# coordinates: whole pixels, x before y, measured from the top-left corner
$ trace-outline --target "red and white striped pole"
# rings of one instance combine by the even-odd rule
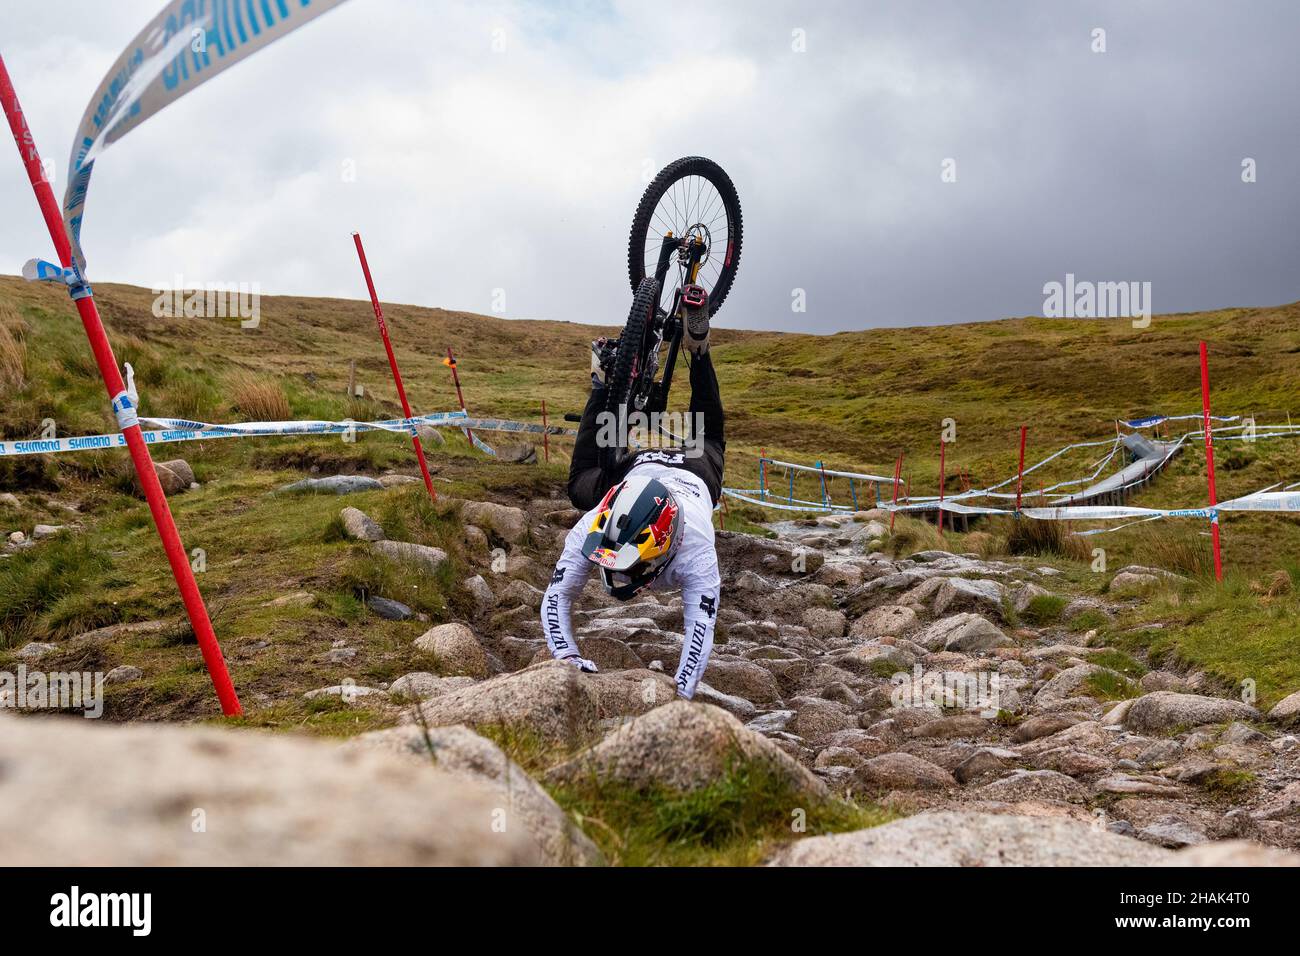
[[[157,475],[139,423],[127,421],[122,430],[138,478],[223,712],[227,717],[240,715],[242,710],[191,566]],[[61,264],[65,269],[73,266],[71,250],[58,202],[45,176],[38,152],[2,57],[0,59],[0,101]],[[111,402],[126,394],[126,387],[93,298],[86,286],[87,294],[74,300]]]
[[[384,344],[400,402],[405,416],[408,421],[413,417],[411,408],[405,392],[386,324],[368,265],[359,233],[354,231],[353,237],[379,330]],[[432,501],[437,499],[437,494],[433,486],[421,442],[414,429],[411,437],[426,488]]]
[[[1217,498],[1211,426],[1211,414],[1207,348],[1206,341],[1201,341],[1199,347],[1202,390],[1203,414],[1203,427],[1207,466],[1209,502],[1212,510],[1217,506]],[[1216,581],[1222,581],[1222,571],[1219,516],[1216,510],[1211,519],[1214,566]]]
[[[1018,516],[1021,509],[1021,500],[1027,427],[1022,425],[1020,429],[1019,454],[1016,499],[1016,512]]]

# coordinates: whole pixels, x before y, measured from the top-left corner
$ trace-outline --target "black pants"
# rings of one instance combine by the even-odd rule
[[[568,486],[569,497],[573,505],[583,511],[593,509],[612,485],[620,481],[637,462],[645,456],[672,467],[681,467],[704,480],[715,506],[720,498],[725,456],[725,419],[717,378],[708,352],[690,361],[691,399],[689,409],[692,425],[702,422],[703,434],[694,436],[703,445],[694,449],[647,449],[625,458],[611,469],[604,468],[597,440],[600,429],[598,417],[605,409],[606,393],[604,386],[594,386],[582,416],[571,464]]]

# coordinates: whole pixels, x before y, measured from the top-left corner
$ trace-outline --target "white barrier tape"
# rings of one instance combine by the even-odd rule
[[[815,504],[798,504],[778,503],[774,501],[763,501],[737,490],[724,488],[723,495],[744,502],[776,510],[803,512],[851,513],[859,509],[850,506]]]
[[[318,421],[241,423],[220,425],[177,419],[146,418],[137,420],[162,427],[142,433],[147,444],[156,444],[239,437],[258,437],[304,435],[341,434],[353,431],[381,431],[409,433],[410,428],[403,419],[371,423]],[[0,457],[59,453],[125,447],[125,437],[120,433],[60,438],[8,441],[0,439]],[[465,420],[465,414],[458,411],[421,416],[410,420],[416,424],[428,424],[436,426],[456,426]]]
[[[141,123],[200,84],[339,4],[343,0],[277,0],[276,4],[215,0],[210,4],[188,0],[171,0],[129,44],[107,72],[89,103],[74,136],[62,213],[76,263],[84,269],[85,260],[80,247],[80,234],[89,182],[97,155]],[[193,48],[194,36],[206,38],[202,49]]]
[[[139,420],[133,398],[127,390],[123,390],[111,399],[111,407],[120,431],[124,431],[131,427],[139,425]]]
[[[494,419],[471,419],[462,411],[436,413],[405,419],[397,419],[374,422],[346,422],[306,421],[215,424],[181,419],[138,417],[127,393],[123,392],[114,399],[114,410],[122,430],[142,422],[157,427],[142,433],[148,445],[220,438],[339,434],[376,430],[412,435],[419,424],[437,427],[467,427],[492,431],[540,433],[569,436],[576,435],[575,430]],[[0,457],[71,452],[126,447],[125,437],[119,433],[58,438],[9,441],[0,439]],[[475,444],[482,449],[491,447],[476,437]]]
[[[1145,428],[1169,421],[1192,420],[1202,420],[1204,415],[1198,414],[1185,414],[1187,415],[1169,416],[1158,415],[1129,421],[1120,420],[1123,425],[1130,428]],[[1211,416],[1211,421],[1239,421],[1241,416]]]
[[[817,466],[809,466],[767,458],[763,458],[759,460],[771,466],[793,470],[813,472],[831,477],[844,477],[856,480],[893,483],[894,479],[890,477],[861,473],[847,472],[821,468]]]

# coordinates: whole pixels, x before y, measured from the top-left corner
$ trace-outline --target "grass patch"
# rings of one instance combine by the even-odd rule
[[[1096,608],[1087,608],[1070,619],[1068,626],[1071,631],[1081,633],[1093,630],[1100,630],[1110,625],[1111,620],[1105,613]]]
[[[1082,688],[1085,694],[1101,701],[1118,701],[1140,696],[1141,692],[1137,684],[1122,675],[1106,670],[1090,674],[1083,683]]]
[[[1200,781],[1202,788],[1209,792],[1233,798],[1241,797],[1256,786],[1258,778],[1253,772],[1228,768],[1217,768]]]
[[[1209,579],[1184,590],[1164,589],[1127,615],[1128,629],[1110,634],[1107,641],[1127,651],[1143,651],[1153,666],[1177,666],[1203,670],[1229,688],[1238,688],[1245,679],[1254,681],[1260,707],[1266,709],[1288,694],[1300,689],[1300,655],[1295,654],[1295,636],[1300,630],[1300,601],[1294,593],[1270,598],[1252,593],[1245,575],[1228,574],[1221,586]],[[1164,627],[1142,627],[1160,622]]]
[[[1108,648],[1088,657],[1089,662],[1116,672],[1128,678],[1137,679],[1147,673],[1147,668],[1128,654],[1120,650]]]
[[[1067,598],[1059,595],[1051,594],[1035,595],[1030,601],[1021,616],[1028,623],[1039,626],[1051,625],[1058,622],[1068,602]]]
[[[1008,554],[1019,555],[1052,556],[1077,561],[1086,561],[1090,555],[1090,549],[1085,540],[1071,533],[1067,522],[1026,519],[1012,521],[1006,536],[1006,549]]]
[[[737,758],[710,785],[687,793],[660,788],[634,788],[600,778],[554,788],[551,794],[597,844],[611,864],[629,866],[756,865],[779,843],[800,835],[817,835],[855,830],[886,822],[892,817],[884,810],[834,798],[817,803],[794,791],[787,779],[770,762]],[[807,822],[804,834],[797,834],[792,827],[803,816]]]
[[[0,393],[8,395],[18,391],[24,386],[27,376],[27,351],[26,342],[20,331],[24,326],[23,321],[12,306],[4,302],[0,302]]]
[[[62,601],[78,594],[83,607],[93,606],[89,596],[94,576],[111,566],[110,558],[85,538],[64,534],[43,542],[37,546],[20,552],[0,563],[0,646],[10,648],[23,641],[51,635],[45,616]],[[76,618],[67,614],[65,605],[60,622],[66,628]]]
[[[346,738],[396,725],[398,718],[390,712],[370,709],[363,704],[349,704],[337,696],[323,695],[312,699],[278,704],[258,709],[236,718],[214,718],[212,722],[227,726],[264,729],[299,733],[332,738]]]
[[[278,382],[270,378],[243,373],[233,377],[229,388],[232,408],[247,420],[256,421],[285,421],[294,417],[285,391]]]

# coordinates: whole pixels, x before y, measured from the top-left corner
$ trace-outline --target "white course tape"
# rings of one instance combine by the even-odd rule
[[[80,232],[89,183],[97,155],[157,112],[209,79],[332,8],[343,0],[262,0],[258,3],[238,0],[171,0],[140,32],[110,68],[93,95],[74,136],[66,191],[63,200],[63,214],[76,264],[84,270],[85,262],[80,246]]]
[[[495,419],[471,419],[462,411],[433,413],[408,419],[397,419],[374,422],[355,422],[305,421],[216,424],[179,419],[145,417],[138,418],[126,392],[114,399],[114,409],[121,427],[144,423],[155,427],[142,433],[148,445],[224,438],[338,434],[378,430],[412,435],[420,424],[441,427],[470,427],[483,430],[564,435],[575,435],[574,430]],[[58,438],[9,441],[0,439],[0,457],[60,453],[126,447],[125,437],[120,433]],[[485,442],[476,441],[475,446],[488,447]],[[124,413],[130,419],[123,423]],[[124,403],[119,412],[119,399]]]

